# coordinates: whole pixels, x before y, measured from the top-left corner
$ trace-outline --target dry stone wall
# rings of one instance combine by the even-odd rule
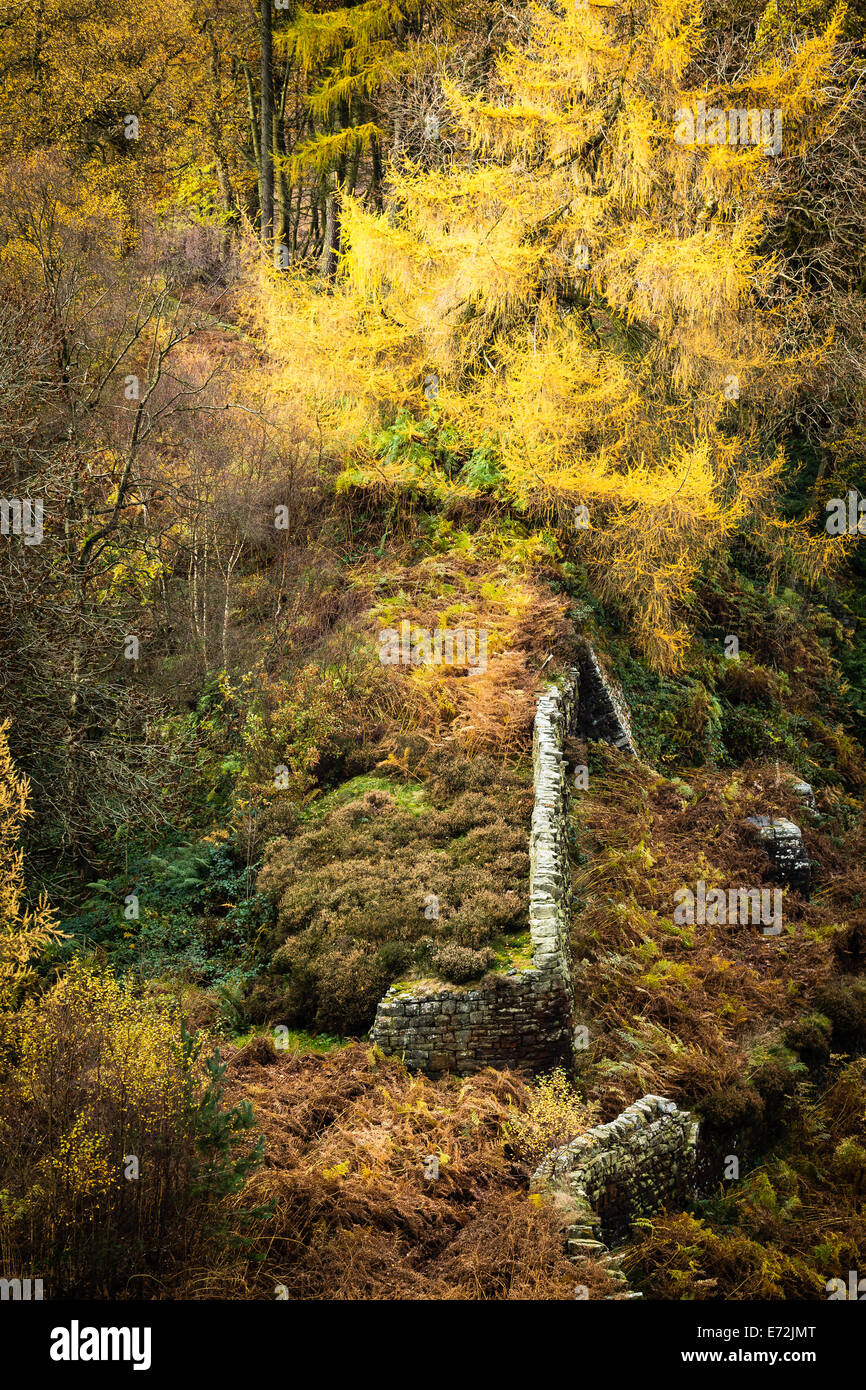
[[[638,754],[631,729],[629,712],[623,695],[616,683],[604,672],[592,647],[588,642],[583,642],[579,666],[580,700],[575,730],[578,735],[589,739],[609,741],[638,758]]]
[[[530,833],[530,887],[529,924],[532,952],[532,967],[489,975],[475,988],[452,987],[433,980],[392,987],[380,1002],[370,1037],[387,1052],[400,1054],[407,1066],[434,1074],[450,1071],[465,1075],[487,1066],[522,1066],[537,1071],[571,1059],[574,1051],[574,1015],[569,943],[570,872],[566,837],[568,788],[564,746],[570,733],[607,740],[637,756],[624,698],[601,667],[589,642],[583,644],[579,668],[570,668],[559,682],[547,685],[538,702],[533,733],[533,775],[535,796]]]
[[[407,992],[392,987],[380,1003],[370,1037],[387,1052],[400,1054],[406,1066],[436,1075],[447,1071],[466,1076],[485,1067],[526,1067],[537,1072],[569,1060],[571,1048],[570,996],[562,978],[549,971],[532,968],[488,977],[477,987],[464,989],[430,983]]]
[[[569,734],[608,739],[637,757],[625,704],[587,644],[579,669],[570,669],[561,682],[547,687],[538,702],[533,735],[534,804],[530,832],[530,888],[529,923],[533,955],[531,968],[488,976],[476,988],[457,988],[430,981],[392,987],[380,1003],[370,1037],[387,1052],[401,1054],[406,1066],[435,1074],[447,1071],[465,1075],[485,1067],[522,1066],[538,1071],[572,1058],[574,1005],[569,946],[570,869],[566,834],[568,788],[564,746]],[[632,1219],[668,1207],[682,1206],[693,1195],[697,1123],[670,1100],[650,1094],[630,1106],[609,1124],[598,1126],[552,1152],[532,1177],[532,1190],[550,1194],[573,1215],[567,1234],[568,1251],[576,1259],[590,1254],[602,1260],[622,1286],[618,1298],[640,1297],[630,1292],[607,1243],[627,1234]]]
[[[744,824],[750,833],[757,836],[771,861],[778,880],[794,888],[808,900],[810,896],[812,865],[804,846],[802,832],[796,824],[784,818],[765,815],[748,817]]]
[[[573,1257],[605,1255],[608,1243],[626,1235],[632,1220],[665,1208],[682,1207],[693,1195],[698,1124],[690,1114],[663,1097],[648,1095],[631,1105],[611,1122],[594,1128],[550,1153],[532,1176],[531,1191],[547,1193],[567,1207],[574,1216],[567,1233],[568,1251]]]
[[[571,1059],[573,1039],[573,997],[569,956],[569,866],[566,840],[567,772],[563,750],[566,738],[574,727],[579,695],[577,670],[571,668],[560,683],[548,686],[538,702],[533,733],[533,775],[535,796],[530,833],[529,923],[533,966],[486,977],[477,987],[464,989],[431,982],[409,988],[392,987],[380,1003],[370,1037],[387,1052],[401,1054],[406,1065],[435,1074],[448,1071],[466,1075],[487,1066],[522,1066],[538,1071]]]

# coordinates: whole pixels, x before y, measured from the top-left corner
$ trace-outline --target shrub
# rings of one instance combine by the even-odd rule
[[[387,953],[384,961],[380,952],[362,948],[342,937],[323,944],[313,932],[288,940],[274,956],[271,973],[254,982],[246,1006],[247,1017],[252,1022],[269,1021],[326,1033],[360,1035],[369,1029],[379,1000],[391,981],[399,975],[393,953]]]
[[[411,958],[411,953],[408,947],[403,942],[385,942],[380,948],[377,954],[377,958],[382,967],[389,975],[402,973],[408,965]]]
[[[27,778],[18,774],[12,762],[8,740],[9,720],[0,722],[0,1008],[11,1008],[31,978],[30,962],[59,936],[53,915],[45,899],[41,898],[35,910],[24,909],[23,851],[18,846],[23,822],[29,814],[28,805],[29,784]]]
[[[765,708],[779,702],[779,683],[770,671],[744,654],[736,660],[726,661],[723,668],[723,682],[724,694],[732,703],[756,706]]]
[[[643,1287],[653,1298],[670,1299],[813,1299],[823,1293],[824,1277],[806,1267],[805,1262],[739,1230],[715,1232],[695,1216],[684,1214],[656,1216],[651,1222],[636,1222],[636,1234],[639,1244],[629,1253],[626,1265],[632,1287]]]
[[[835,1048],[852,1052],[863,1046],[866,1041],[866,990],[862,985],[846,983],[840,980],[834,980],[821,988],[816,994],[815,1001],[820,1012],[828,1018],[832,1026],[832,1040]]]
[[[709,1130],[726,1135],[740,1134],[760,1124],[765,1109],[761,1096],[754,1090],[738,1082],[711,1092],[699,1101],[697,1108],[702,1115]]]
[[[167,840],[156,853],[132,857],[126,872],[89,883],[93,894],[78,917],[64,920],[69,935],[66,946],[55,951],[52,959],[68,961],[81,951],[83,937],[87,948],[104,947],[109,965],[119,973],[134,968],[140,979],[169,976],[194,984],[216,986],[248,972],[251,946],[262,927],[272,916],[272,906],[263,895],[251,893],[253,875],[215,835],[197,842]],[[131,892],[140,898],[140,918],[127,921],[123,906]]]
[[[597,1117],[597,1108],[582,1098],[574,1088],[562,1068],[556,1068],[548,1075],[540,1078],[531,1094],[528,1109],[509,1122],[505,1132],[509,1148],[515,1157],[531,1169],[535,1169],[551,1150],[566,1143],[595,1124]]]
[[[226,1220],[225,1200],[236,1195],[261,1157],[261,1143],[253,1140],[253,1116],[248,1102],[227,1110],[222,1099],[224,1067],[217,1054],[202,1062],[201,1041],[182,1030],[175,1007],[167,998],[139,997],[130,983],[76,963],[45,997],[24,1007],[11,1021],[0,1091],[0,1130],[3,1140],[0,1168],[0,1248],[7,1273],[51,1271],[50,1296],[108,1297],[125,1291],[142,1279],[192,1261],[217,1242]]]
[[[832,1157],[832,1167],[837,1180],[852,1190],[856,1196],[861,1196],[866,1189],[866,1148],[849,1135],[837,1145]]]
[[[826,1297],[826,1279],[853,1267],[866,1238],[862,1196],[866,1186],[866,1058],[837,1068],[823,1093],[810,1086],[797,1096],[789,1132],[797,1144],[787,1145],[784,1157],[772,1156],[738,1183],[726,1185],[722,1196],[701,1202],[703,1221],[687,1214],[661,1215],[636,1223],[639,1244],[626,1258],[631,1282],[653,1298],[806,1299]]]
[[[771,1143],[781,1132],[792,1111],[793,1103],[798,1084],[806,1071],[804,1063],[796,1061],[792,1055],[771,1057],[763,1061],[750,1073],[749,1082],[759,1096],[763,1105],[759,1134],[755,1136],[763,1146]]]
[[[532,801],[528,775],[507,770],[488,757],[468,758],[452,750],[432,752],[427,786],[363,778],[349,801],[340,799],[353,788],[337,789],[320,811],[309,812],[299,834],[274,841],[267,852],[257,887],[276,904],[276,927],[269,933],[270,971],[251,986],[250,1017],[344,1035],[363,1034],[371,1026],[379,998],[391,983],[407,974],[437,973],[453,983],[478,977],[494,962],[493,944],[525,927],[528,896],[528,829]]]
[[[798,1053],[804,1063],[811,1068],[819,1067],[828,1061],[830,1053],[829,1037],[831,1026],[829,1019],[821,1015],[808,1015],[795,1020],[786,1028],[783,1036],[786,1045]]]
[[[454,943],[449,943],[438,951],[435,960],[436,971],[443,979],[456,983],[460,983],[477,978],[495,961],[495,955],[490,949],[480,950],[473,950]]]
[[[716,698],[701,681],[687,681],[672,699],[671,708],[660,712],[660,724],[665,730],[672,746],[676,749],[678,759],[695,764],[716,760],[722,752],[720,737],[722,709]]]

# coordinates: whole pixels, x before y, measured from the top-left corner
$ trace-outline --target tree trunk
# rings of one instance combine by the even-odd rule
[[[262,169],[261,146],[256,105],[251,74],[248,65],[244,62],[243,67],[247,97],[248,116],[250,128],[253,158],[257,174],[258,186],[259,214],[262,206]]]
[[[372,162],[371,190],[375,209],[380,213],[383,209],[382,174],[382,163],[378,140],[374,134],[370,143]]]
[[[291,207],[292,189],[285,171],[285,161],[288,155],[285,133],[285,109],[292,64],[287,64],[281,87],[279,103],[275,106],[273,148],[280,161],[275,171],[275,219],[274,240],[276,248],[284,248],[286,254],[290,257],[291,251]]]
[[[221,245],[222,254],[225,260],[230,252],[233,232],[238,222],[238,209],[236,196],[231,182],[225,144],[222,114],[224,104],[221,72],[222,56],[212,29],[208,26],[207,31],[210,44],[210,62],[211,104],[208,119],[211,149],[214,159],[225,219]]]
[[[261,162],[261,237],[264,248],[269,252],[273,236],[274,189],[273,141],[274,105],[273,94],[272,23],[271,0],[260,0],[261,77],[260,132]]]
[[[324,242],[320,262],[320,275],[322,279],[333,282],[336,276],[339,246],[338,174],[335,169],[327,174],[326,185]]]

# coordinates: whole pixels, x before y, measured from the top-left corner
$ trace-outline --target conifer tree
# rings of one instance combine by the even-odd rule
[[[773,504],[786,459],[773,439],[773,421],[824,362],[829,342],[809,329],[806,286],[791,282],[768,233],[780,203],[778,161],[792,160],[832,122],[823,89],[840,33],[839,15],[792,43],[766,36],[737,82],[710,88],[699,77],[704,30],[697,0],[568,0],[554,8],[532,5],[528,39],[501,57],[493,92],[470,95],[447,83],[453,127],[464,152],[446,168],[424,169],[405,160],[391,172],[389,208],[381,215],[346,193],[342,201],[344,251],[339,292],[326,303],[293,284],[270,297],[272,338],[301,346],[309,392],[356,428],[402,411],[423,411],[425,379],[437,379],[436,411],[470,441],[491,440],[500,468],[492,489],[525,513],[557,520],[587,563],[598,591],[629,608],[646,652],[665,670],[679,666],[688,640],[680,606],[707,555],[744,529],[767,547],[774,567],[789,565],[810,580],[843,551],[776,515]],[[448,501],[492,488],[465,470],[458,478],[418,461],[411,449],[374,460],[362,447],[345,481],[362,485],[412,487]],[[576,532],[572,519],[578,514],[590,523]]]
[[[292,151],[277,152],[277,179],[297,187],[307,180],[319,189],[322,238],[320,273],[327,280],[334,279],[342,240],[340,210],[345,199],[358,193],[364,202],[381,209],[384,157],[402,146],[409,113],[405,98],[395,103],[394,92],[403,82],[422,85],[436,73],[459,37],[464,52],[471,51],[475,35],[488,28],[492,9],[487,0],[468,9],[460,0],[444,0],[432,10],[420,0],[366,0],[322,12],[302,9],[275,34],[275,52],[299,75],[304,91],[304,121]]]

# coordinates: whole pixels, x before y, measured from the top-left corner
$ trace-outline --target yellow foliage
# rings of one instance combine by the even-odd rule
[[[287,363],[286,390],[301,397],[349,456],[345,485],[419,489],[447,506],[485,490],[401,459],[378,460],[364,439],[384,418],[419,408],[425,374],[436,373],[435,410],[466,440],[491,439],[502,475],[497,493],[522,512],[559,523],[586,563],[599,592],[629,612],[644,650],[664,670],[680,666],[689,636],[678,612],[707,556],[744,530],[810,581],[842,554],[772,515],[784,458],[763,452],[770,422],[823,361],[830,342],[812,337],[792,352],[791,324],[802,321],[805,296],[789,296],[783,313],[772,290],[780,267],[762,243],[775,204],[767,150],[677,142],[677,113],[701,98],[732,108],[759,106],[782,111],[786,141],[798,141],[824,119],[822,86],[840,30],[838,16],[782,58],[773,50],[734,86],[706,94],[681,90],[680,77],[699,55],[703,32],[700,6],[692,0],[645,0],[638,6],[568,0],[555,11],[531,5],[529,38],[499,62],[500,100],[445,85],[455,124],[474,157],[445,169],[425,170],[406,162],[391,175],[391,211],[372,213],[351,197],[343,198],[341,278],[335,292],[323,295],[295,279],[265,285],[263,318],[271,346]],[[566,519],[578,503],[590,507],[590,528],[576,534]]]
[[[181,1034],[177,1006],[169,996],[141,996],[131,979],[119,980],[91,964],[75,961],[46,995],[28,1001],[7,1020],[7,1044],[0,1069],[0,1252],[6,1266],[52,1270],[55,1291],[87,1289],[92,1295],[125,1286],[128,1276],[142,1277],[158,1260],[165,1272],[172,1258],[183,1260],[212,1239],[220,1193],[238,1190],[234,1181],[222,1182],[221,1156],[252,1123],[252,1115],[220,1111],[220,1098],[205,1074],[194,1040]]]
[[[532,1092],[528,1110],[517,1115],[505,1127],[506,1141],[518,1159],[532,1167],[537,1166],[553,1148],[563,1145],[592,1127],[598,1117],[595,1107],[581,1098],[573,1088],[563,1068],[556,1068],[549,1075],[540,1077]]]
[[[41,897],[33,910],[23,907],[24,892],[23,855],[19,842],[22,823],[28,815],[29,780],[17,772],[11,757],[8,738],[11,721],[5,720],[0,725],[0,1011],[11,1008],[31,976],[30,962],[42,953],[48,944],[60,937],[54,915],[45,898]]]

